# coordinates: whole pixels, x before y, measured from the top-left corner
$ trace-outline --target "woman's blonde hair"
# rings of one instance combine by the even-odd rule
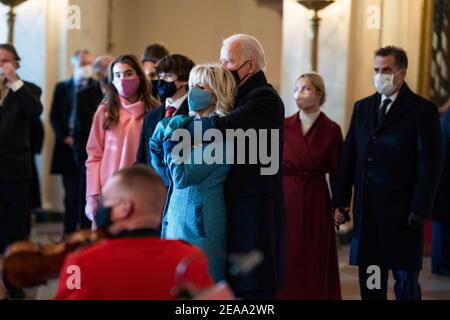
[[[212,91],[217,98],[217,100],[214,112],[215,112],[223,116],[227,114],[232,110],[237,92],[236,84],[231,72],[224,68],[218,64],[201,64],[196,66],[191,70],[189,80],[189,86],[193,87],[198,84],[205,84],[210,86]]]
[[[326,101],[326,90],[324,81],[321,75],[315,72],[310,72],[308,73],[302,74],[297,80],[296,82],[303,78],[304,78],[308,79],[315,88],[317,92],[321,93],[322,96],[320,102],[321,107]]]

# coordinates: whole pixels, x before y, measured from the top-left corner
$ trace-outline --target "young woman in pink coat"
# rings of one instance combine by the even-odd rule
[[[113,173],[122,168],[135,163],[140,134],[144,116],[148,111],[158,106],[158,102],[152,95],[152,85],[147,79],[136,57],[132,55],[123,55],[116,58],[109,67],[108,84],[105,96],[94,117],[93,123],[87,145],[88,158],[86,164],[87,187],[86,192],[86,206],[85,210],[87,217],[93,221],[98,205],[98,201],[101,190]]]

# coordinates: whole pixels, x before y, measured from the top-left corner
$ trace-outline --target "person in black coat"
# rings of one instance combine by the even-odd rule
[[[80,195],[85,195],[86,191],[86,169],[85,164],[87,157],[86,147],[95,113],[104,96],[105,89],[107,85],[107,76],[109,64],[114,60],[114,56],[104,55],[96,58],[93,64],[93,70],[95,77],[99,80],[93,82],[85,88],[79,91],[75,96],[76,114],[76,120],[75,129],[73,135],[73,151],[75,162],[80,171]],[[79,210],[77,223],[83,229],[90,229],[92,222],[86,217],[85,212],[86,201],[84,196],[80,196],[78,208]]]
[[[166,103],[151,111],[145,116],[140,138],[139,148],[137,155],[137,162],[151,166],[151,159],[149,147],[149,141],[152,136],[159,121],[167,117],[172,117],[176,115],[188,115],[189,113],[187,96],[189,75],[195,64],[192,60],[185,56],[177,54],[166,56],[159,61],[156,68],[159,78],[157,86],[160,98]]]
[[[423,258],[423,222],[431,213],[439,181],[442,160],[440,127],[437,107],[429,101],[413,93],[405,82],[408,63],[406,52],[399,48],[391,46],[377,50],[375,54],[375,75],[374,80],[378,93],[356,102],[349,130],[343,148],[337,180],[333,190],[333,204],[336,209],[335,218],[338,225],[347,221],[342,211],[350,206],[353,187],[354,191],[353,213],[354,225],[350,255],[350,264],[359,266],[360,289],[362,299],[387,299],[387,289],[388,271],[392,270],[396,281],[395,292],[397,299],[421,299],[421,290],[418,280]],[[376,285],[374,278],[378,278],[380,285]]]
[[[57,83],[55,90],[51,107],[50,118],[55,135],[55,143],[51,168],[51,174],[62,175],[62,178],[65,191],[65,197],[64,234],[68,234],[72,233],[76,230],[78,218],[80,198],[80,168],[75,161],[73,148],[74,142],[74,134],[77,121],[77,116],[75,98],[78,92],[94,83],[92,76],[92,56],[87,50],[78,50],[72,57],[72,63],[74,70],[74,75],[71,79]]]
[[[445,276],[450,276],[450,197],[450,158],[449,154],[450,150],[450,112],[448,109],[444,114],[441,120],[443,139],[444,164],[441,179],[433,209],[432,218],[432,273]]]
[[[227,279],[238,298],[246,299],[273,299],[276,291],[280,285],[283,255],[283,233],[284,201],[281,168],[280,164],[283,158],[284,105],[278,94],[267,81],[264,72],[266,62],[264,52],[258,40],[249,35],[242,34],[229,37],[223,43],[220,58],[222,66],[231,71],[239,85],[234,110],[222,118],[212,118],[212,125],[205,123],[203,130],[212,126],[224,133],[229,129],[256,130],[260,144],[268,146],[268,154],[278,159],[278,167],[266,175],[262,173],[267,166],[259,158],[255,164],[250,163],[248,153],[252,149],[247,142],[245,146],[246,158],[245,164],[237,164],[238,150],[235,149],[235,163],[231,168],[225,183],[225,195],[227,210],[227,249],[231,264],[236,256],[259,252],[262,256],[263,260],[247,273],[235,274],[230,269],[227,275]],[[269,130],[266,139],[259,134],[261,129]],[[275,146],[270,142],[273,138],[277,139]]]
[[[30,131],[30,135],[31,159],[30,157],[31,164],[31,168],[32,176],[30,184],[30,189],[29,208],[27,218],[26,234],[26,238],[29,239],[31,231],[32,217],[32,213],[33,209],[37,209],[42,207],[41,199],[40,184],[39,176],[37,168],[35,159],[35,155],[40,154],[42,150],[44,139],[44,129],[43,124],[40,118],[36,118],[31,121]],[[40,96],[37,98],[40,99]]]
[[[82,90],[76,95],[75,100],[77,111],[77,122],[75,131],[73,135],[73,145],[72,149],[74,156],[76,165],[80,168],[84,168],[87,157],[86,147],[94,115],[104,96],[104,92],[102,89],[102,85],[100,81],[96,81]]]
[[[24,240],[26,236],[26,224],[29,207],[30,180],[32,176],[30,159],[32,154],[30,136],[30,130],[32,122],[39,118],[43,108],[39,98],[41,94],[41,89],[35,85],[21,80],[17,76],[16,71],[19,67],[20,58],[12,45],[0,44],[0,164],[0,256],[7,246],[17,241]]]

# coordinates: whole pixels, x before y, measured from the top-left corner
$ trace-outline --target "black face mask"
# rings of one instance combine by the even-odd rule
[[[172,97],[179,89],[176,88],[175,82],[168,82],[160,79],[158,82],[158,87],[157,85],[159,95],[162,99],[166,99]]]
[[[158,87],[159,80],[151,80],[152,86],[152,95],[156,98],[160,97],[159,96]]]
[[[233,76],[235,80],[237,86],[239,86],[241,80],[240,79],[239,75],[238,70],[234,70],[232,71],[231,72],[231,73]]]
[[[232,74],[235,80],[237,86],[239,86],[239,85],[248,75],[241,80],[239,75],[239,71],[250,61],[250,59],[245,62],[236,70],[231,71]]]
[[[100,229],[107,230],[112,224],[111,216],[112,208],[113,207],[104,207],[100,206],[97,210],[95,216],[95,222],[98,228]]]

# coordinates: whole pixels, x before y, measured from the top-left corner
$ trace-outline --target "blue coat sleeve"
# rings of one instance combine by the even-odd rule
[[[181,155],[176,152],[171,152],[176,148],[166,148],[166,162],[175,187],[179,189],[202,183],[206,179],[214,172],[225,164],[227,155],[231,152],[226,147],[226,143],[218,142],[208,144],[199,146],[195,146],[183,151]]]
[[[149,142],[149,147],[151,159],[151,164],[154,170],[159,174],[163,181],[166,188],[169,184],[170,178],[167,173],[167,167],[164,158],[164,152],[162,144],[167,124],[169,119],[165,118],[158,123],[152,137]]]

